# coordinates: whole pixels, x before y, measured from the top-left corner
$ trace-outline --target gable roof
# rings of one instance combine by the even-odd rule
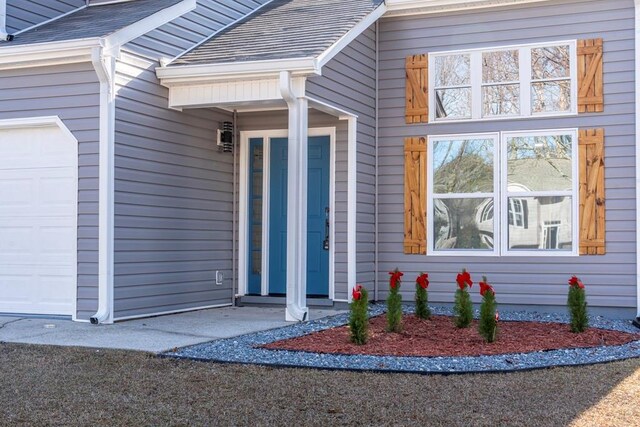
[[[141,20],[179,3],[183,0],[137,0],[127,2],[93,5],[81,8],[76,11],[22,32],[16,34],[13,42],[0,43],[0,47],[24,45],[42,43],[61,42],[81,39],[105,37],[119,30],[134,24]]]
[[[383,4],[384,0],[274,0],[173,61],[169,66],[195,65],[318,57],[344,36],[354,27]]]

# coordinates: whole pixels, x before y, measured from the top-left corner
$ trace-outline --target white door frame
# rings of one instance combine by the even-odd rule
[[[239,187],[239,235],[238,258],[238,296],[243,296],[247,294],[248,274],[249,224],[248,211],[249,183],[249,139],[263,138],[263,173],[262,240],[262,266],[261,295],[268,295],[269,260],[268,245],[269,240],[270,186],[270,139],[275,138],[288,138],[288,132],[285,128],[276,130],[248,131],[240,131],[240,163],[239,168],[240,174]],[[330,211],[329,215],[330,227],[329,272],[329,299],[334,301],[335,295],[335,163],[336,139],[336,127],[309,128],[308,137],[326,136],[330,137],[330,172],[329,197]]]

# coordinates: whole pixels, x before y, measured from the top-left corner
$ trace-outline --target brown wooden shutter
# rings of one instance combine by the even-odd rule
[[[404,153],[405,159],[404,198],[404,253],[409,254],[426,254],[426,208],[427,186],[427,143],[425,137],[405,138]]]
[[[605,241],[605,210],[604,129],[580,129],[579,134],[579,190],[580,242],[579,247],[581,255],[602,255],[606,254]]]
[[[578,40],[577,45],[577,49],[578,91],[578,113],[593,112],[602,112],[604,108],[603,83],[603,41],[600,37],[599,39]]]
[[[424,54],[408,56],[406,59],[406,124],[419,123],[428,123],[428,56]]]

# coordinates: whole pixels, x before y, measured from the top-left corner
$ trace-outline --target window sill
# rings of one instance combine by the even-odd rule
[[[435,125],[456,124],[467,123],[490,122],[496,122],[510,120],[515,121],[524,120],[526,121],[538,119],[560,118],[573,117],[577,117],[579,113],[573,112],[566,113],[540,114],[529,116],[515,116],[493,117],[488,117],[476,119],[465,119],[437,120],[431,119],[426,125]]]

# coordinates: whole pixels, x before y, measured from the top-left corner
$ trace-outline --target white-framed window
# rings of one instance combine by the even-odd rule
[[[532,117],[577,114],[577,52],[575,40],[548,43],[510,46],[460,51],[429,53],[429,85],[430,113],[430,123],[473,120],[489,120],[519,117]]]
[[[526,131],[455,135],[430,136],[428,147],[427,235],[428,255],[514,255],[539,256],[578,255],[577,216],[578,181],[577,176],[577,129]]]
[[[464,253],[468,252],[491,255],[496,254],[497,249],[493,243],[497,235],[495,207],[499,192],[498,155],[499,133],[437,136],[429,137],[429,151],[428,190],[430,227],[427,233],[430,251],[447,253],[456,252]]]

